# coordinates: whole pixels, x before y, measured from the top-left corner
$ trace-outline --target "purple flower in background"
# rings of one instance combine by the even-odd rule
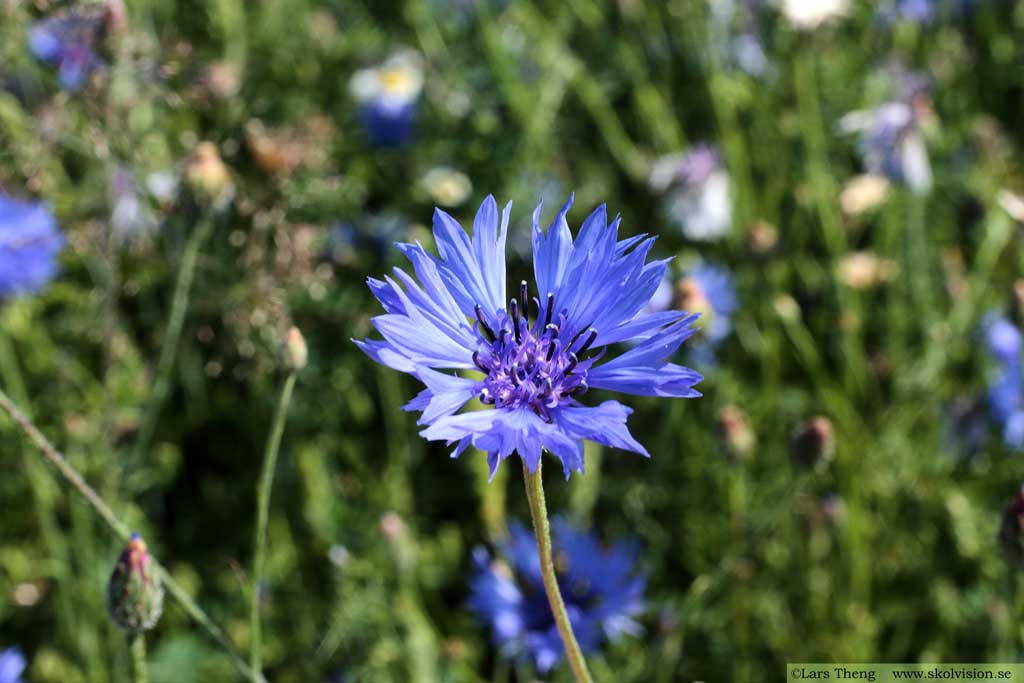
[[[0,300],[16,295],[36,292],[49,282],[57,272],[57,256],[65,244],[55,219],[46,206],[41,203],[22,201],[0,193]]]
[[[393,56],[380,66],[360,70],[354,74],[350,82],[350,91],[359,104],[360,118],[372,143],[377,146],[390,147],[398,146],[409,140],[413,135],[419,97],[423,86],[423,77],[419,54],[411,52],[403,52]]]
[[[709,264],[701,263],[689,270],[677,283],[677,292],[680,308],[702,314],[702,337],[711,347],[718,346],[731,332],[731,318],[737,307],[736,296],[731,273],[724,268]]]
[[[28,34],[29,47],[36,58],[48,64],[58,67],[59,79],[62,87],[70,91],[80,90],[86,83],[92,72],[104,64],[94,51],[97,41],[105,29],[109,14],[106,8],[93,9],[77,9],[57,14],[37,22],[30,27]]]
[[[666,213],[688,239],[703,241],[719,240],[726,234],[731,226],[732,219],[729,175],[722,165],[720,156],[716,148],[700,143],[687,153],[663,156],[654,163],[649,174],[649,184],[652,190],[664,196]]]
[[[924,194],[931,190],[932,176],[925,142],[920,130],[919,110],[923,102],[923,96],[919,92],[906,100],[896,100],[885,103],[871,110],[852,111],[841,118],[839,125],[841,131],[860,134],[860,150],[868,173],[885,176],[894,182],[903,183],[915,193]]]
[[[19,648],[13,647],[0,652],[0,683],[22,683],[23,680],[21,676],[25,669],[27,664],[26,658]]]
[[[644,235],[618,240],[619,218],[608,224],[605,206],[600,206],[584,222],[574,241],[565,218],[573,199],[564,205],[546,234],[539,225],[540,206],[534,211],[533,232],[534,272],[538,296],[531,297],[525,280],[506,297],[505,247],[511,203],[505,208],[500,221],[494,197],[487,197],[476,214],[471,238],[449,214],[435,209],[434,236],[441,258],[434,257],[419,244],[397,245],[412,263],[419,282],[398,267],[386,280],[369,279],[368,284],[387,312],[372,321],[385,340],[356,342],[373,360],[415,376],[427,386],[405,409],[421,411],[422,437],[457,445],[452,454],[456,458],[471,444],[487,453],[492,477],[501,461],[516,451],[531,472],[536,472],[543,449],[561,459],[566,474],[583,471],[583,439],[648,455],[625,426],[631,410],[615,400],[588,407],[579,401],[589,387],[640,395],[670,397],[699,397],[693,387],[703,378],[696,371],[667,361],[692,333],[695,316],[676,311],[642,314],[663,278],[668,261],[645,262],[655,239]],[[644,340],[612,360],[605,359],[611,345],[639,338]],[[474,397],[494,409],[454,414]]]
[[[988,387],[987,396],[990,414],[1001,428],[1004,442],[1009,449],[1020,450],[1024,449],[1024,375],[1022,375],[1021,355],[1022,337],[1019,328],[1006,318],[995,314],[990,314],[983,322],[983,329],[986,345],[997,366],[996,372]]]
[[[493,560],[482,547],[474,551],[475,572],[471,584],[470,608],[487,624],[502,655],[510,658],[531,657],[540,673],[547,672],[564,657],[564,649],[543,586],[536,542],[532,533],[522,525],[515,523],[510,526],[510,538],[500,547],[503,560]],[[635,569],[635,558],[640,554],[634,541],[621,542],[605,550],[595,536],[578,531],[560,518],[552,522],[554,550],[558,559],[556,568],[561,591],[572,626],[584,653],[597,651],[604,640],[615,641],[624,634],[640,635],[640,626],[633,618],[644,610],[645,578]]]

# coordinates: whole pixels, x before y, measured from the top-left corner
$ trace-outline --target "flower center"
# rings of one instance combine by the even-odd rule
[[[538,298],[532,299],[538,314],[531,327],[529,320],[529,304],[526,281],[520,284],[520,297],[510,301],[508,309],[497,314],[493,328],[485,319],[481,306],[476,306],[477,320],[475,327],[478,337],[478,349],[473,353],[474,364],[486,374],[479,395],[482,402],[501,408],[528,407],[549,422],[551,409],[568,404],[587,391],[586,375],[596,357],[582,359],[597,337],[597,331],[591,328],[568,340],[560,335],[566,321],[567,310],[555,314],[554,296],[549,293],[543,306]]]

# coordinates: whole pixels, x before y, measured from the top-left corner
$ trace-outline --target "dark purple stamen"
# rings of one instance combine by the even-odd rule
[[[551,322],[553,311],[554,300],[554,296],[552,293],[548,293],[547,297],[547,301],[546,312],[544,322],[544,326],[547,327]]]
[[[590,333],[587,339],[583,344],[576,352],[577,355],[583,355],[589,348],[595,340],[598,333],[596,329],[590,327]]]
[[[478,351],[474,351],[472,355],[472,359],[474,363],[481,371],[487,373],[491,369],[482,363],[480,359],[480,355]]]
[[[481,330],[483,331],[489,342],[495,342],[495,336],[493,331],[484,319],[482,307],[481,305],[477,304],[475,308],[476,316]]]
[[[527,283],[524,279],[520,284],[519,301],[519,307],[526,323],[528,326],[528,292]]]
[[[567,375],[572,373],[572,372],[578,364],[578,356],[574,353],[571,352],[568,354],[569,362],[564,371]]]
[[[520,320],[518,302],[513,298],[510,302],[510,310],[512,318],[513,331],[517,344],[521,342]]]

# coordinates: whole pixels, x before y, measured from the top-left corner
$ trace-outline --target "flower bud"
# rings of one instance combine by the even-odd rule
[[[820,464],[829,462],[834,455],[835,441],[832,423],[827,417],[817,416],[802,423],[793,434],[790,445],[791,457],[795,465],[809,469],[815,468]]]
[[[735,405],[725,405],[718,413],[718,425],[730,457],[738,461],[745,461],[749,459],[756,444],[756,437],[744,412]]]
[[[1007,562],[1014,568],[1024,568],[1024,486],[1022,486],[1005,510],[1003,514],[998,536],[999,543]]]
[[[701,314],[700,327],[703,331],[711,328],[714,310],[702,286],[696,279],[684,277],[676,283],[676,294],[679,310],[685,311],[690,314],[697,313]]]
[[[229,170],[222,160],[216,145],[210,142],[202,142],[197,147],[187,165],[185,176],[188,184],[195,194],[198,200],[212,204],[214,208],[220,209],[227,205],[234,193]]]
[[[133,535],[119,557],[108,583],[107,598],[107,606],[110,616],[117,625],[131,633],[135,634],[150,630],[155,627],[162,613],[164,590],[161,583],[156,564],[148,552],[146,544],[138,534]]]
[[[305,368],[308,358],[308,349],[304,338],[300,331],[297,327],[293,326],[288,331],[284,342],[281,348],[281,358],[284,368],[290,372],[298,372]]]

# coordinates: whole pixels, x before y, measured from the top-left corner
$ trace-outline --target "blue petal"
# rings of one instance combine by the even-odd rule
[[[580,471],[582,466],[581,446],[578,441],[556,425],[546,422],[529,408],[480,411],[442,417],[421,432],[421,436],[429,440],[444,440],[451,444],[469,437],[473,446],[488,453],[493,472],[500,461],[517,451],[531,473],[536,471],[543,448],[562,459],[566,466]]]
[[[440,418],[453,414],[479,393],[480,382],[439,372],[424,367],[416,369],[416,375],[427,387],[431,394],[431,399],[419,420],[419,424],[429,424]]]
[[[376,362],[401,372],[411,373],[416,370],[416,364],[386,341],[370,340],[361,341],[353,339],[352,341],[368,356]]]
[[[571,233],[565,217],[573,202],[573,197],[571,196],[550,226],[546,237],[540,227],[539,221],[542,204],[538,204],[533,214],[533,240],[534,273],[539,295],[542,301],[549,293],[554,294],[559,290],[574,248]]]
[[[696,397],[701,394],[692,388],[704,378],[692,369],[663,361],[669,356],[696,330],[690,326],[697,316],[689,316],[655,334],[624,354],[602,365],[593,368],[588,372],[587,381],[589,386],[638,395],[663,396],[686,398]]]
[[[629,432],[626,422],[633,410],[615,401],[606,401],[598,406],[592,407],[583,406],[563,408],[553,414],[553,419],[563,430],[579,439],[587,439],[605,445],[632,451],[649,458],[649,453]]]
[[[489,210],[495,200],[490,196],[482,205],[477,218],[484,234],[475,239],[479,247],[475,247],[463,229],[450,215],[439,209],[435,210],[433,232],[441,259],[438,270],[443,281],[458,303],[465,315],[473,317],[475,306],[479,304],[490,318],[504,307],[505,278],[504,261],[504,246],[507,230],[507,217],[510,207],[506,207],[500,234],[496,226],[497,214]],[[501,259],[489,256],[496,252],[500,245]],[[489,216],[493,217],[495,225],[488,225]]]

